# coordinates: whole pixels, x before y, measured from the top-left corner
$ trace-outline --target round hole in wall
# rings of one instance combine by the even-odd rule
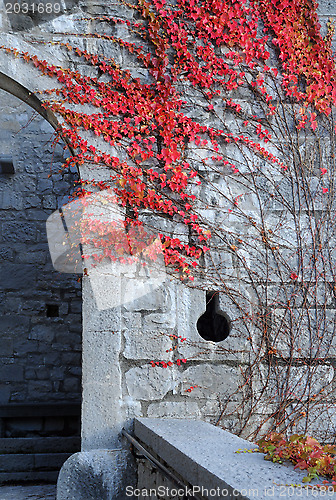
[[[219,302],[219,292],[209,291],[206,294],[206,310],[200,317],[197,322],[197,330],[202,338],[207,341],[220,342],[224,340],[229,336],[231,329],[231,325],[229,317],[220,309]]]

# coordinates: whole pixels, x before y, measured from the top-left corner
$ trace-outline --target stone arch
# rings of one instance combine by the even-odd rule
[[[43,107],[41,102],[34,93],[30,91],[20,83],[2,72],[0,72],[0,89],[1,89],[11,94],[27,104],[38,113],[56,130],[59,128],[59,123],[55,115],[50,110]],[[71,154],[73,154],[73,150],[66,139],[67,138],[62,137]]]
[[[67,441],[67,435],[73,433],[74,423],[79,421],[79,414],[80,406],[78,400],[71,400],[64,411],[63,399],[59,404],[58,400],[52,400],[49,406],[43,402],[39,406],[35,403],[31,403],[28,397],[22,403],[14,402],[17,407],[13,409],[12,401],[8,403],[4,401],[0,409],[0,418],[2,418],[12,426],[13,436],[18,437],[20,431],[21,417],[27,418],[29,425],[36,426],[38,421],[39,430],[34,435],[31,439],[42,440],[49,431],[51,422],[55,422],[62,430],[58,431],[55,425],[51,431],[52,437],[55,441],[55,450],[59,439],[65,436]],[[51,112],[43,107],[41,102],[35,94],[35,90],[29,85],[30,81],[26,76],[23,70],[28,74],[29,65],[22,61],[20,62],[25,66],[21,68],[22,79],[18,80],[14,79],[16,74],[0,72],[0,89],[18,99],[37,113],[55,130],[59,127],[59,123],[55,115]],[[70,453],[79,449],[79,439],[77,435],[73,438],[68,438],[74,441],[75,445],[68,449],[64,449],[64,455],[61,461],[64,461]],[[52,469],[48,470],[46,475],[49,479],[55,481],[57,472],[52,465]],[[19,417],[13,417],[15,421],[15,425],[10,422],[10,417],[7,418],[7,414],[14,415],[17,410]],[[38,478],[39,471],[34,471],[29,473],[31,478]],[[43,313],[53,321],[53,310]],[[71,154],[74,153],[67,142],[63,137],[64,142]],[[15,476],[16,472],[7,477],[11,479],[19,478],[19,476]],[[7,438],[0,435],[0,446],[1,440]],[[49,309],[53,307],[53,300],[49,306]],[[3,377],[11,377],[6,372]],[[42,414],[36,417],[35,411]],[[60,461],[56,467],[59,468],[62,462]],[[49,300],[45,300],[47,309]],[[41,437],[37,435],[40,431]],[[8,54],[8,58],[13,57]],[[78,427],[76,423],[76,433]],[[6,383],[11,380],[8,378]],[[27,376],[24,381],[27,382]],[[52,446],[50,451],[53,451]],[[52,460],[51,452],[50,456]]]

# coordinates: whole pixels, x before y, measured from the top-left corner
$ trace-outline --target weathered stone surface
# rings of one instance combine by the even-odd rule
[[[130,396],[135,399],[148,401],[153,400],[161,399],[176,386],[173,377],[173,373],[169,368],[151,367],[151,365],[144,365],[140,367],[132,368],[126,372],[125,377],[127,388]]]
[[[6,338],[4,337],[0,339],[0,355],[3,356],[11,356],[13,353],[13,339],[9,337],[10,338]]]
[[[37,325],[32,328],[30,333],[29,336],[30,339],[41,340],[48,342],[52,342],[54,340],[55,336],[55,326],[51,325],[49,326],[41,325]]]
[[[169,404],[189,405],[196,413],[197,398],[201,398],[202,416],[213,416],[216,410],[215,399],[210,399],[208,408],[204,400],[211,394],[225,396],[239,385],[239,363],[246,362],[244,354],[231,352],[247,350],[246,340],[250,333],[238,321],[241,312],[221,297],[221,307],[229,316],[237,329],[220,345],[207,344],[206,349],[200,344],[196,324],[205,307],[205,293],[170,283],[126,305],[124,309],[105,307],[112,293],[123,300],[130,294],[118,284],[91,292],[87,287],[84,317],[84,364],[87,375],[84,386],[84,416],[88,426],[84,431],[85,446],[93,446],[95,438],[100,444],[115,439],[125,417],[141,412],[140,399],[149,403],[149,407],[169,411]],[[38,136],[45,142],[52,131],[48,123],[37,120],[25,127],[32,115],[28,108],[11,101],[6,94],[2,116],[1,151],[13,152],[16,175],[7,180],[0,179],[0,208],[6,212],[7,220],[1,218],[2,246],[12,249],[1,254],[7,264],[37,264],[31,276],[26,272],[18,278],[6,268],[0,269],[1,277],[7,275],[13,293],[2,303],[5,316],[13,312],[23,320],[20,325],[5,317],[4,324],[6,339],[12,329],[15,354],[33,383],[47,382],[48,371],[52,366],[56,379],[50,397],[78,392],[78,368],[80,364],[80,302],[71,303],[71,296],[80,292],[66,276],[57,276],[46,264],[47,247],[32,250],[29,245],[34,239],[37,246],[43,241],[45,215],[63,203],[68,179],[57,172],[62,162],[62,152],[48,145],[42,148]],[[48,18],[8,17],[4,12],[0,19],[2,44],[30,51],[56,65],[76,67],[74,61],[58,46],[43,45],[43,40],[58,32],[81,32],[85,24],[74,17],[72,10],[85,8],[88,15],[111,13],[117,17],[132,18],[133,10],[100,3],[80,5],[66,0],[68,12]],[[21,60],[1,51],[0,56],[1,70],[33,92],[50,87],[50,80]],[[102,49],[105,55],[130,68],[133,75],[148,79],[148,71],[137,69],[137,61],[124,50],[105,41],[77,38],[76,44],[95,53]],[[160,332],[179,335],[188,339],[172,356],[192,358],[193,366],[186,365],[174,370],[139,366],[138,360],[159,359],[172,344]],[[215,224],[221,224],[223,217],[217,207],[227,207],[216,193],[220,189],[230,197],[241,194],[241,186],[235,180],[230,187],[226,180],[213,179],[215,189],[198,189],[204,201],[213,203],[216,208],[205,208],[203,214],[212,217]],[[272,190],[271,183],[261,190],[261,202],[265,210],[266,222],[272,227],[282,223],[282,232],[291,247],[294,241],[293,219],[284,220],[276,198],[270,203],[268,195]],[[225,276],[239,278],[231,284],[241,291],[241,284],[246,272],[232,252],[221,248],[214,255],[223,265]],[[157,228],[163,227],[174,236],[181,236],[185,242],[189,237],[185,225],[149,216],[147,221]],[[190,115],[207,124],[216,125],[209,111],[198,109],[193,89],[184,89],[191,108]],[[258,274],[263,274],[263,254],[252,251],[240,254]],[[110,180],[110,170],[87,165],[82,169],[84,178]],[[242,196],[240,208],[247,210],[260,224],[255,193]],[[222,227],[245,236],[247,232],[241,218],[231,213]],[[56,320],[46,317],[46,304],[59,304],[59,319],[65,330],[56,328]],[[279,194],[289,198],[294,194],[284,175],[280,180],[274,178]],[[323,0],[319,9],[324,15],[334,9],[329,0]],[[115,33],[123,39],[131,39],[124,26],[116,26]],[[317,372],[323,383],[333,376],[330,368]],[[24,300],[35,293],[32,284],[41,292],[34,305]],[[290,247],[283,254],[290,266],[296,260]],[[253,312],[253,296],[241,305],[248,313]],[[247,174],[246,157],[238,153],[236,159],[243,163],[241,171]],[[246,100],[246,88],[239,88],[235,98]],[[258,114],[255,103],[245,103],[247,111]],[[68,366],[74,367],[62,384],[61,375]],[[190,149],[191,162],[196,154],[207,156],[207,152]],[[31,45],[27,40],[37,34],[42,43]],[[184,393],[188,386],[198,383],[199,387],[190,393]],[[23,296],[15,297],[24,283],[28,285]],[[12,348],[10,343],[5,343],[3,354],[9,355]],[[18,400],[25,397],[18,388],[12,395]],[[234,130],[236,117],[229,118],[226,124]],[[42,385],[30,386],[35,394],[39,391],[42,398]],[[23,333],[31,340],[25,343],[16,339]],[[306,373],[299,371],[293,375],[293,383]],[[176,395],[177,401],[156,401],[167,396],[171,398]],[[303,236],[307,234],[307,223],[302,216]],[[93,74],[92,68],[82,65],[83,72]],[[334,346],[330,340],[329,356],[334,357]],[[229,145],[224,152],[232,157],[232,149]],[[50,154],[54,155],[54,164],[49,168]],[[332,297],[328,296],[328,306],[334,305]],[[38,321],[32,312],[36,305]],[[249,237],[253,240],[255,233],[249,230]],[[48,178],[49,171],[55,172],[55,176]],[[123,159],[119,150],[113,154]],[[20,213],[24,204],[27,208],[25,213]],[[11,143],[13,133],[18,138]],[[230,361],[230,367],[221,364]],[[270,277],[276,279],[274,272]]]
[[[25,222],[2,222],[3,240],[6,242],[18,243],[29,242],[34,242],[36,238],[36,228],[34,224],[30,224]]]
[[[301,419],[295,422],[293,426],[291,426],[291,432],[295,433],[312,435],[316,439],[323,443],[328,442],[330,435],[334,435],[336,431],[336,408],[335,404],[325,403],[318,403],[309,409],[308,421],[306,423],[306,419]],[[295,407],[292,405],[285,411],[289,415],[293,411],[295,411]],[[307,409],[304,405],[299,409],[302,413]]]
[[[318,11],[320,15],[329,16],[331,16],[336,15],[336,8],[334,3],[333,0],[319,0],[318,5]]]
[[[141,418],[135,420],[135,427],[134,432],[137,438],[144,442],[147,448],[158,455],[173,471],[177,471],[186,484],[194,486],[194,493],[213,499],[234,498],[251,499],[258,498],[265,499],[270,497],[277,498],[303,498],[323,497],[327,494],[316,488],[312,489],[305,489],[305,483],[301,482],[305,475],[304,471],[296,471],[283,465],[265,461],[262,453],[235,453],[239,450],[253,450],[256,445],[208,423],[195,420],[183,419],[167,419]],[[147,476],[147,485],[139,481],[144,488],[157,488],[161,483],[162,478],[155,475]],[[288,484],[295,484],[297,487],[287,487]]]
[[[22,210],[23,206],[23,200],[22,195],[21,193],[4,191],[6,192],[0,192],[0,205],[3,209],[7,209]]]
[[[125,302],[124,307],[129,311],[144,311],[148,312],[157,311],[163,312],[171,308],[171,301],[172,301],[170,289],[167,287],[162,286],[162,287],[155,289],[149,294],[142,296],[131,302]]]
[[[123,311],[122,314],[122,326],[123,330],[140,330],[142,326],[142,315],[141,313],[133,312],[127,312]]]
[[[293,366],[276,371],[272,371],[269,380],[270,383],[267,388],[268,392],[276,397],[280,388],[285,392],[288,398],[303,400],[306,398],[319,394],[321,390],[331,392],[332,388],[331,384],[334,377],[334,368],[328,364],[310,367],[308,366]],[[264,368],[264,377],[268,376],[267,373],[267,368]]]
[[[198,418],[202,415],[196,402],[186,401],[176,402],[166,401],[159,403],[153,403],[149,405],[147,412],[147,416],[150,417],[160,418],[164,417],[173,418]]]
[[[44,401],[45,399],[45,394],[48,394],[52,392],[52,382],[48,380],[46,381],[35,381],[33,380],[28,382],[28,391],[32,399],[36,401]]]
[[[199,318],[205,311],[206,307],[204,290],[191,289],[182,285],[176,285],[176,293],[177,307],[176,311],[177,319],[177,331],[180,336],[189,338],[192,340],[197,337],[202,340],[198,334],[196,327],[197,322]]]
[[[176,310],[172,309],[170,312],[164,313],[157,313],[145,315],[143,319],[143,328],[148,330],[152,330],[154,331],[158,329],[160,330],[171,329],[175,328],[177,320]]]
[[[48,133],[41,133],[41,124],[44,120],[36,116],[34,111],[25,104],[9,94],[0,90],[0,101],[1,115],[4,119],[0,126],[1,155],[6,154],[12,156],[15,172],[12,176],[0,175],[0,288],[3,293],[1,305],[1,329],[3,337],[0,347],[1,364],[3,372],[1,376],[7,385],[2,387],[4,400],[25,402],[58,399],[74,398],[73,388],[77,385],[77,399],[80,399],[80,373],[70,375],[76,379],[68,388],[72,392],[67,393],[67,383],[56,386],[50,381],[50,367],[63,371],[67,366],[62,358],[63,354],[74,349],[74,338],[66,319],[71,298],[75,297],[80,302],[77,278],[73,276],[56,274],[51,265],[45,227],[45,222],[53,209],[42,208],[42,196],[48,196],[57,201],[60,197],[55,193],[56,179],[48,176],[55,166],[51,169],[52,158],[57,159],[57,171],[60,167],[63,155],[62,146],[56,146],[55,150],[46,146],[51,137],[52,129],[48,123]],[[72,310],[71,321],[81,325],[81,311],[77,304]],[[65,178],[64,186],[69,192],[77,175]],[[55,317],[48,317],[48,305],[60,306]],[[63,343],[58,350],[53,342],[56,338]],[[76,357],[76,365],[80,368],[80,356]],[[81,346],[76,338],[76,349]],[[1,71],[7,69],[2,64]],[[10,365],[17,366],[15,370]]]
[[[295,358],[334,358],[336,355],[336,344],[335,329],[336,319],[334,310],[319,309],[313,309],[307,310],[305,309],[288,312],[286,309],[275,309],[273,313],[272,322],[274,331],[277,332],[273,337],[273,343],[279,354],[280,355],[288,358],[291,356]],[[295,333],[291,337],[288,333],[291,327]],[[278,325],[282,325],[280,329]]]
[[[83,303],[83,329],[94,332],[103,331],[119,332],[121,328],[121,314],[120,307],[104,308],[99,309],[97,306],[97,300],[99,303],[99,295],[103,296],[107,292],[104,288],[93,291],[89,278],[83,279],[83,288],[84,292]],[[114,292],[118,297],[121,292],[120,285],[120,281],[115,283],[114,288]]]
[[[24,380],[23,373],[23,368],[22,366],[12,365],[4,365],[0,366],[0,381],[3,382],[7,381],[9,382],[14,381],[12,382],[22,381]]]
[[[25,316],[17,314],[19,315],[6,315],[1,318],[1,328],[3,333],[20,334],[25,334],[29,326],[29,318]]]
[[[101,450],[93,450],[89,452],[83,452],[73,455],[66,461],[61,470],[59,475],[57,487],[57,500],[87,500],[91,499],[108,500],[124,500],[127,498],[126,493],[126,486],[135,486],[135,465],[132,457],[129,452],[119,449],[111,450],[103,449]]]
[[[124,330],[125,344],[125,348],[123,352],[124,356],[128,359],[135,359],[152,360],[154,355],[155,359],[163,360],[170,360],[171,356],[167,352],[172,346],[172,342],[168,335],[168,332],[160,334],[160,332],[155,333],[152,331],[136,329],[136,330]]]
[[[31,265],[23,265],[7,264],[9,263],[0,265],[0,271],[3,289],[12,290],[21,289],[22,287],[27,288],[32,286],[36,279],[36,268]]]
[[[219,396],[222,399],[228,398],[231,394],[237,390],[242,382],[241,373],[238,366],[233,367],[222,365],[213,365],[209,363],[204,363],[188,368],[179,375],[182,383],[181,390],[181,394],[185,395],[193,399],[203,398],[210,399],[214,399]],[[190,392],[186,392],[187,389],[198,384],[197,388]]]
[[[14,257],[14,249],[9,246],[1,246],[0,249],[0,261],[3,260],[9,262],[7,261],[12,261]]]
[[[82,361],[83,371],[83,377],[82,382],[83,386],[82,429],[82,448],[88,450],[98,446],[102,448],[116,446],[119,439],[117,428],[121,430],[124,417],[121,408],[122,399],[121,386],[121,368],[119,362],[119,357],[121,345],[121,332],[112,333],[111,331],[106,332],[86,330],[84,325],[83,338],[83,357]]]

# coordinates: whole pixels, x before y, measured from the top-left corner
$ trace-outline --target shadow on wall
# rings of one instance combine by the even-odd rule
[[[61,144],[54,148],[51,141],[53,130],[49,124],[19,100],[0,90],[1,123],[0,128],[0,277],[0,312],[1,316],[0,331],[0,404],[57,401],[80,401],[81,367],[81,285],[78,281],[78,275],[64,275],[53,270],[48,248],[46,232],[46,220],[54,210],[68,200],[68,194],[76,178],[76,173],[62,175],[59,170],[64,160],[64,152]]]

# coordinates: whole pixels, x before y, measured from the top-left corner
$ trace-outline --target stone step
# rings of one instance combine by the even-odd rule
[[[53,471],[59,471],[63,464],[71,455],[71,453],[40,453],[30,454],[27,453],[23,454],[4,454],[0,455],[0,473],[11,473]]]
[[[25,472],[0,472],[0,485],[3,485],[9,483],[11,484],[29,482],[40,483],[38,482],[49,483],[56,483],[58,477],[59,471],[27,471]]]
[[[62,416],[60,417],[69,416],[79,416],[81,411],[81,405],[78,401],[77,403],[49,403],[27,404],[14,403],[0,405],[0,418],[21,417],[53,417]]]
[[[0,438],[0,455],[5,454],[12,454],[17,453],[21,454],[30,453],[36,454],[37,453],[74,453],[80,450],[80,437],[74,436],[69,437],[44,437],[22,438]]]

